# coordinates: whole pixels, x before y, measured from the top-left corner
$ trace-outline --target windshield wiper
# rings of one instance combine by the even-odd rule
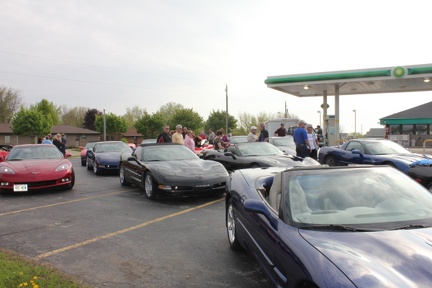
[[[408,225],[402,226],[390,229],[391,230],[401,230],[418,229],[431,227],[430,225],[420,224],[410,224]]]
[[[359,232],[376,231],[381,231],[384,229],[373,228],[359,227],[349,226],[337,224],[332,224],[328,225],[311,225],[298,227],[301,229],[307,229],[311,230],[315,229],[328,230],[339,230],[355,232]]]

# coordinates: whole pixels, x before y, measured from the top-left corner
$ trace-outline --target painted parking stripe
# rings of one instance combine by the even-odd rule
[[[2,216],[14,214],[29,211],[46,208],[55,206],[60,205],[68,204],[76,202],[84,201],[86,200],[98,198],[105,197],[117,194],[119,194],[132,191],[137,189],[131,189],[133,190],[122,191],[118,191],[106,194],[89,197],[72,200],[63,202],[56,203],[40,206],[24,209],[12,211],[8,212],[0,213],[0,217]]]
[[[196,210],[206,207],[224,200],[224,198],[218,199],[201,205],[190,208],[171,214],[151,220],[125,229],[110,233],[81,242],[62,248],[53,251],[38,255],[38,256],[34,257],[35,260],[39,260],[56,254],[80,247],[91,243],[129,232],[149,225],[155,223],[162,221]]]

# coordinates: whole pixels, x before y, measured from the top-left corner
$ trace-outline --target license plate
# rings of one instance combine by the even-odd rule
[[[28,191],[28,185],[26,184],[15,184],[14,187],[14,192],[24,192]]]

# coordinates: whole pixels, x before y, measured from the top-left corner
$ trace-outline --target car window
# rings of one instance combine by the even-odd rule
[[[143,161],[147,162],[158,161],[167,161],[190,160],[195,160],[200,158],[196,154],[189,149],[184,146],[180,145],[155,145],[153,146],[143,147],[143,151],[142,153],[143,157]]]
[[[346,150],[350,151],[354,150],[358,150],[362,153],[364,154],[365,152],[365,150],[363,146],[360,142],[356,141],[351,141],[347,144],[346,149]]]
[[[284,155],[282,154],[284,153],[274,146],[266,142],[253,142],[249,143],[241,143],[237,144],[240,152],[242,156],[263,156],[280,155]]]

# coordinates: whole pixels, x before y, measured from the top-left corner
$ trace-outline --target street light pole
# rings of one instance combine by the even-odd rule
[[[355,135],[356,133],[356,109],[353,110],[355,116],[354,118],[355,122],[355,126],[354,124],[355,128]]]
[[[321,119],[322,119],[321,115],[321,111],[319,110],[316,112],[319,113],[319,124],[321,128]]]

